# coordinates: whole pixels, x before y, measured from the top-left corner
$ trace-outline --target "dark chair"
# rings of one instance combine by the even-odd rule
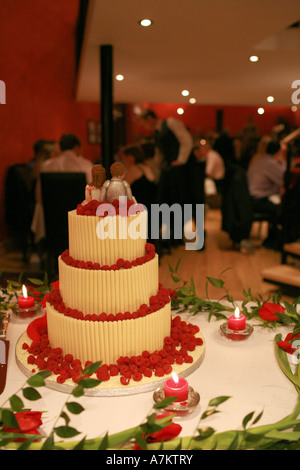
[[[184,224],[183,216],[184,212],[184,205],[188,204],[192,206],[192,213],[195,220],[196,212],[196,204],[204,204],[204,191],[205,169],[205,165],[197,162],[192,156],[187,164],[183,165],[170,167],[163,170],[160,179],[157,192],[157,204],[166,204],[170,207],[174,204],[180,205],[182,209],[182,228]],[[177,239],[175,233],[171,233],[171,239],[165,240],[160,237],[156,243],[159,254],[162,255],[164,251],[170,252],[172,246],[177,246],[183,243],[183,239]],[[174,221],[171,216],[171,230]]]
[[[19,248],[21,248],[23,256],[23,261],[27,261],[28,252],[33,243],[32,233],[30,229],[33,215],[35,201],[34,194],[34,185],[31,167],[27,164],[16,164],[9,168],[6,176],[5,185],[5,220],[10,231]]]
[[[271,222],[272,219],[269,213],[261,212],[254,212],[252,200],[249,192],[246,172],[240,165],[231,165],[226,171],[222,207],[222,229],[227,232],[234,245],[239,243],[243,240],[248,238],[250,234],[253,222],[262,222],[264,221]]]
[[[47,257],[47,270],[49,274],[57,272],[57,258],[64,250],[68,248],[68,212],[72,210],[76,209],[77,205],[83,201],[85,197],[86,178],[84,173],[75,173],[77,172],[67,173],[62,172],[60,173],[41,173],[40,177],[45,225]]]

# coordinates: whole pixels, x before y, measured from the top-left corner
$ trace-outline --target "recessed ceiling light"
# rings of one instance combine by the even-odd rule
[[[148,27],[153,24],[153,21],[149,19],[143,19],[139,21],[139,24],[144,27]]]
[[[121,74],[117,74],[115,78],[116,78],[116,80],[120,81],[124,80],[124,76]]]
[[[188,96],[189,95],[189,91],[187,90],[182,90],[181,94],[183,95],[181,96]]]
[[[190,98],[189,101],[189,103],[194,104],[196,103],[196,99],[194,98]]]
[[[252,62],[257,62],[259,59],[259,57],[255,55],[251,56],[250,55],[249,60]]]
[[[183,108],[178,108],[177,111],[178,114],[182,115],[184,112]]]
[[[272,96],[268,96],[267,99],[267,101],[271,103],[272,102],[274,101],[274,97]]]
[[[259,109],[258,107],[257,113],[259,114],[263,114],[264,112],[264,108],[260,107]]]

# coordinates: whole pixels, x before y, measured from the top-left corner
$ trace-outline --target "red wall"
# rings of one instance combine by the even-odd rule
[[[99,104],[76,103],[74,99],[75,81],[75,28],[78,11],[78,0],[62,0],[53,2],[49,0],[7,0],[1,2],[0,48],[1,52],[0,80],[6,83],[6,104],[0,107],[0,241],[8,235],[4,225],[4,179],[8,167],[16,163],[27,162],[33,157],[32,144],[41,138],[58,140],[63,132],[76,133],[82,141],[84,155],[94,161],[99,158],[100,151],[99,146],[89,145],[86,140],[86,119],[99,119]]]
[[[161,119],[163,119],[171,116],[180,119],[190,130],[194,135],[205,134],[216,129],[216,114],[217,110],[223,110],[223,128],[228,130],[232,137],[239,133],[247,122],[249,116],[251,115],[259,133],[262,135],[270,133],[273,126],[277,124],[280,116],[284,118],[292,128],[299,125],[299,113],[292,112],[290,107],[282,107],[270,105],[264,107],[265,111],[263,115],[258,115],[256,106],[248,106],[222,105],[218,106],[214,105],[187,105],[180,103],[147,103],[128,104],[127,113],[127,137],[129,141],[133,142],[141,136],[147,134],[137,119],[136,110],[141,110],[149,108],[153,109]],[[184,115],[178,115],[176,109],[180,107],[184,109]]]
[[[28,162],[33,156],[32,145],[36,140],[42,138],[58,140],[63,132],[70,132],[77,134],[82,139],[84,155],[94,161],[99,158],[100,150],[98,146],[88,144],[86,138],[86,125],[87,119],[99,120],[100,108],[98,104],[86,103],[75,103],[75,30],[79,0],[7,0],[1,2],[0,50],[1,55],[0,79],[6,83],[6,104],[0,106],[0,241],[6,238],[7,232],[4,223],[4,180],[8,167],[16,163]],[[256,112],[256,108],[233,106],[204,106],[167,103],[144,103],[138,105],[143,108],[152,107],[163,118],[168,116],[180,117],[193,133],[206,132],[216,129],[216,109],[223,109],[223,125],[230,130],[231,135],[236,134],[246,122],[249,115],[253,115],[255,123],[262,134],[268,133],[277,120],[279,114],[285,116],[292,125],[300,126],[300,114],[291,112],[289,108],[279,108],[271,105],[265,107],[265,115],[259,116]],[[143,130],[139,127],[133,110],[136,105],[127,105],[127,143],[133,142]],[[186,109],[183,116],[178,116],[176,110],[179,105]]]

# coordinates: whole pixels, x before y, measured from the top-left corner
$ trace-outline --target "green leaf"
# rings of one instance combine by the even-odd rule
[[[199,441],[203,440],[209,437],[215,433],[215,430],[213,428],[209,427],[202,429],[198,429],[198,436],[194,437],[194,440]]]
[[[109,442],[108,437],[108,433],[106,433],[103,439],[102,439],[98,448],[98,450],[106,450],[108,447]]]
[[[175,283],[179,282],[181,279],[173,275],[171,275],[172,279]]]
[[[64,419],[65,420],[65,424],[68,425],[70,421],[70,419],[68,415],[63,411],[62,411],[60,415],[60,417]]]
[[[219,413],[219,411],[214,408],[212,409],[207,410],[201,415],[201,419],[205,419],[210,416],[214,414]]]
[[[79,434],[80,434],[75,428],[68,426],[59,426],[61,427],[54,428],[55,433],[60,437],[63,438],[68,438],[73,437]]]
[[[29,436],[31,437],[27,437],[25,441],[22,442],[18,448],[18,450],[27,450],[30,446],[32,442],[36,439],[36,436]]]
[[[219,288],[223,288],[224,286],[224,281],[221,279],[214,278],[210,277],[206,277],[207,279],[214,287]]]
[[[238,432],[237,432],[234,438],[229,446],[227,450],[236,450],[238,448],[238,444],[239,436]]]
[[[254,420],[252,424],[253,425],[257,423],[261,418],[263,414],[263,410]]]
[[[83,437],[75,446],[73,449],[74,450],[83,450],[84,448],[85,443],[86,441],[86,437]]]
[[[228,396],[220,396],[215,398],[214,398],[210,400],[209,405],[210,406],[217,406],[222,403],[226,401],[230,398],[232,397]]]
[[[27,382],[27,383],[33,387],[40,387],[45,385],[45,383],[44,379],[50,376],[51,375],[51,371],[49,371],[43,370],[45,371],[41,371],[36,374],[28,379]]]
[[[155,409],[162,409],[168,406],[176,400],[176,397],[165,397],[163,400],[158,403],[157,403],[152,407]]]
[[[100,384],[101,382],[100,380],[89,378],[83,378],[85,379],[81,379],[78,383],[80,385],[84,388],[93,388]]]
[[[23,394],[24,397],[29,400],[34,401],[40,399],[41,397],[40,393],[34,388],[32,387],[27,387],[22,390]]]
[[[178,297],[179,295],[182,296],[180,295],[186,296],[190,296],[191,294],[190,289],[189,289],[186,287],[181,287],[178,292]]]
[[[53,437],[53,433],[51,433],[51,435],[47,437],[47,438],[44,442],[41,448],[41,450],[53,450],[55,447],[54,439]]]
[[[180,261],[181,263],[181,258],[179,258],[176,265],[175,270],[176,274],[177,272],[179,267]]]
[[[14,414],[11,410],[7,409],[2,409],[1,412],[1,419],[2,421],[7,427],[19,429],[19,425],[17,420]]]
[[[247,414],[243,420],[242,424],[244,429],[245,429],[249,421],[253,418],[254,412],[249,413],[248,416]]]
[[[168,263],[169,271],[172,273],[174,273],[174,270],[170,264],[171,263]]]
[[[84,389],[82,385],[77,385],[77,387],[76,387],[71,391],[73,392],[71,392],[74,397],[79,397],[83,395],[84,393]]]
[[[92,374],[97,371],[100,366],[101,366],[102,362],[103,361],[99,361],[89,365],[83,370],[82,375],[88,375]]]
[[[84,409],[79,403],[73,402],[68,402],[67,401],[66,406],[69,412],[71,412],[73,414],[80,414]]]
[[[18,412],[22,410],[24,406],[23,401],[16,395],[12,395],[9,400],[10,402],[11,407],[14,412]]]
[[[36,278],[28,278],[29,281],[33,284],[39,286],[41,286],[45,283],[41,280]]]

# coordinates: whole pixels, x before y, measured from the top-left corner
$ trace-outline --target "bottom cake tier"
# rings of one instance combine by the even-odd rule
[[[162,348],[164,343],[164,338],[170,336],[171,320],[171,310],[170,303],[168,303],[157,311],[142,317],[112,321],[89,321],[73,318],[60,313],[51,305],[47,303],[47,322],[49,341],[52,348],[61,348],[64,354],[70,354],[79,359],[83,364],[87,361],[95,362],[100,361],[106,364],[110,364],[115,363],[120,356],[128,356],[139,355],[145,350],[154,351]]]
[[[119,396],[145,392],[156,389],[174,372],[178,375],[185,377],[195,371],[202,363],[205,353],[205,342],[198,326],[184,321],[178,315],[171,318],[171,335],[165,338],[163,348],[159,350],[149,351],[144,350],[140,355],[128,357],[120,356],[114,364],[102,364],[91,377],[100,381],[97,386],[85,389],[84,394],[88,396]],[[78,358],[70,354],[63,355],[61,347],[54,348],[50,347],[47,328],[47,316],[45,315],[32,321],[19,339],[16,346],[16,362],[23,373],[29,377],[41,370],[51,371],[51,375],[45,381],[46,387],[65,393],[71,393],[84,376],[84,368],[89,364],[82,364]]]

